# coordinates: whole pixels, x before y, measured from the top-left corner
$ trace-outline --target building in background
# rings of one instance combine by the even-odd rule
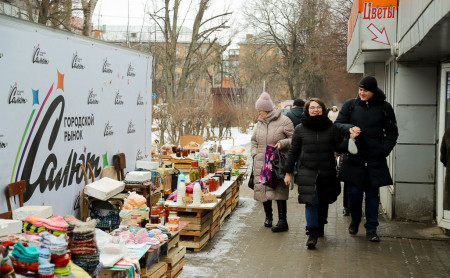
[[[439,150],[444,130],[450,123],[450,1],[446,0],[399,1],[395,0],[355,0],[349,23],[347,62],[347,70],[351,73],[362,73],[376,77],[380,88],[385,91],[388,101],[393,105],[397,118],[399,133],[398,143],[388,160],[394,181],[394,185],[381,188],[380,195],[382,204],[389,217],[419,221],[427,221],[436,220],[439,226],[450,229],[450,211],[443,209],[444,179],[445,169],[439,161]]]

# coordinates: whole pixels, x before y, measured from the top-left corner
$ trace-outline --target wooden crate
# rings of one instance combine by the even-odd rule
[[[177,264],[172,267],[173,268],[167,271],[165,276],[168,278],[173,278],[178,276],[182,271],[183,267],[185,263],[185,261],[184,256]]]
[[[173,268],[179,261],[183,259],[186,253],[186,247],[184,246],[178,246],[180,247],[175,247],[173,248],[169,251],[167,256],[164,256],[160,257],[160,260],[167,263],[168,264],[168,268],[169,270]]]
[[[201,232],[203,231],[210,225],[212,216],[212,211],[202,210],[204,211],[198,212],[180,212],[179,210],[178,214],[180,217],[180,221],[189,221],[189,223],[181,232],[180,230],[180,235],[188,235],[188,233],[192,231],[197,232]]]
[[[186,240],[183,238],[187,236],[182,236],[180,239],[180,243],[178,243],[182,246],[184,246],[189,249],[193,249],[193,251],[200,251],[207,243],[210,238],[210,234],[209,233],[205,233],[204,235],[200,237],[197,241],[193,240]]]
[[[178,247],[180,239],[180,235],[178,233],[177,235],[161,246],[160,251],[161,256],[167,256],[169,250],[170,250],[175,247]]]
[[[212,239],[219,230],[220,228],[220,220],[218,217],[216,221],[215,221],[211,224],[210,233],[210,239]]]
[[[151,278],[159,278],[165,275],[167,271],[168,266],[166,262],[159,262],[154,264],[149,268],[148,269],[147,273],[142,275],[142,277]]]

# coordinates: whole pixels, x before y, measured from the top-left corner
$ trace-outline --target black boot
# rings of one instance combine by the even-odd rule
[[[272,232],[283,232],[288,231],[287,214],[287,201],[285,200],[277,200],[278,214],[279,218],[278,222],[276,226],[272,227]]]
[[[264,209],[266,217],[265,219],[264,226],[267,227],[272,227],[273,218],[272,207],[272,201],[270,200],[268,201],[263,202]]]
[[[309,233],[308,239],[306,245],[308,248],[309,249],[314,249],[317,243],[319,234],[318,227],[310,227],[312,228],[308,228],[308,235]]]
[[[318,237],[324,237],[324,224],[323,224],[319,226],[318,231]]]

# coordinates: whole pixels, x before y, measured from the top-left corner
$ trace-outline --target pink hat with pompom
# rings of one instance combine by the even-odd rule
[[[274,109],[274,105],[269,94],[265,92],[264,91],[256,102],[255,107],[258,111],[264,111],[268,112],[273,110]]]

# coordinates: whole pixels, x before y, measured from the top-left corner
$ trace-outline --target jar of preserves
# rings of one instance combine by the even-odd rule
[[[178,212],[178,207],[176,205],[172,205],[168,208],[170,209],[169,214],[169,216],[174,213],[176,216]]]
[[[184,157],[188,157],[189,153],[189,150],[187,148],[183,148],[182,151],[182,156]]]
[[[151,215],[159,215],[159,208],[156,206],[152,206],[151,211]]]
[[[198,161],[192,161],[191,163],[191,167],[189,173],[190,181],[193,182],[200,179],[200,177],[198,165]]]
[[[152,224],[159,224],[160,219],[159,215],[151,215],[150,222]]]

